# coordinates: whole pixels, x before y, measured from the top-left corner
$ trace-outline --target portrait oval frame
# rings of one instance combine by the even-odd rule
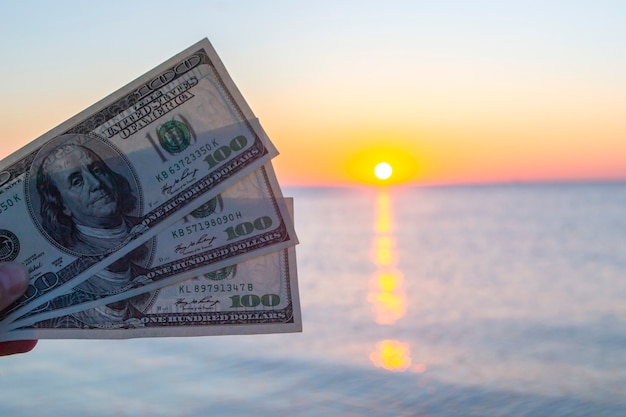
[[[57,136],[38,149],[26,174],[24,186],[24,193],[30,217],[40,233],[54,246],[58,249],[73,256],[98,256],[113,252],[120,248],[107,249],[99,253],[83,253],[67,247],[55,240],[43,226],[41,212],[42,200],[37,189],[38,172],[44,160],[52,152],[65,145],[77,145],[88,149],[101,158],[110,170],[124,177],[127,181],[133,194],[136,198],[136,205],[133,211],[123,214],[135,217],[141,216],[144,204],[141,184],[133,166],[122,151],[109,141],[94,133],[84,133],[76,134],[72,133]]]

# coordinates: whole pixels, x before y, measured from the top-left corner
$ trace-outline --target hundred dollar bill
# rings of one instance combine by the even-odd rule
[[[284,248],[295,245],[297,241],[290,215],[280,194],[271,165],[267,165],[249,175],[159,234],[114,263],[65,293],[50,299],[19,316],[11,313],[0,328],[11,329],[30,323],[84,309],[91,306],[114,302],[194,276]],[[32,268],[40,267],[38,263],[28,264]]]
[[[114,339],[144,337],[199,336],[210,335],[297,332],[302,331],[296,264],[295,247],[290,247],[234,265],[216,270],[152,292],[146,293],[108,305],[102,305],[51,319],[44,320],[20,327],[0,335],[0,340],[86,338]]]
[[[32,275],[28,292],[9,310],[18,315],[40,304],[37,300],[68,290],[142,245],[160,231],[188,214],[190,210],[218,194],[270,160],[277,152],[263,132],[254,115],[237,89],[209,42],[205,39],[177,55],[133,82],[42,136],[0,162],[0,260],[27,263],[35,259],[40,266]]]

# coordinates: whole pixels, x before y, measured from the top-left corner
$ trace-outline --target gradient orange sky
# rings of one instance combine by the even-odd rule
[[[390,182],[410,184],[441,184],[527,181],[626,180],[626,54],[626,3],[614,1],[576,2],[567,1],[479,2],[454,1],[428,2],[397,1],[239,2],[211,1],[150,1],[91,3],[26,1],[3,5],[0,81],[0,134],[2,158],[202,38],[208,37],[281,154],[273,162],[282,185],[349,185],[376,182],[372,169],[384,159],[395,168]]]

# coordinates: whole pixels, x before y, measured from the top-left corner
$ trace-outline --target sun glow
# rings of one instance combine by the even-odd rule
[[[345,164],[346,173],[353,181],[365,184],[380,186],[390,186],[404,184],[409,184],[419,180],[419,165],[416,159],[411,153],[399,148],[381,148],[377,147],[362,150],[347,158]]]
[[[391,177],[393,170],[390,164],[386,162],[380,162],[375,166],[374,173],[377,178],[381,180],[385,180]]]

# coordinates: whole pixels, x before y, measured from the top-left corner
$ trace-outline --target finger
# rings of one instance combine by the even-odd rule
[[[5,308],[20,297],[28,287],[28,275],[26,270],[21,264],[14,262],[8,262],[4,263],[0,263],[0,310]]]
[[[15,354],[28,352],[34,348],[37,343],[37,340],[17,340],[19,341],[14,341],[0,342],[0,356],[3,356]]]

